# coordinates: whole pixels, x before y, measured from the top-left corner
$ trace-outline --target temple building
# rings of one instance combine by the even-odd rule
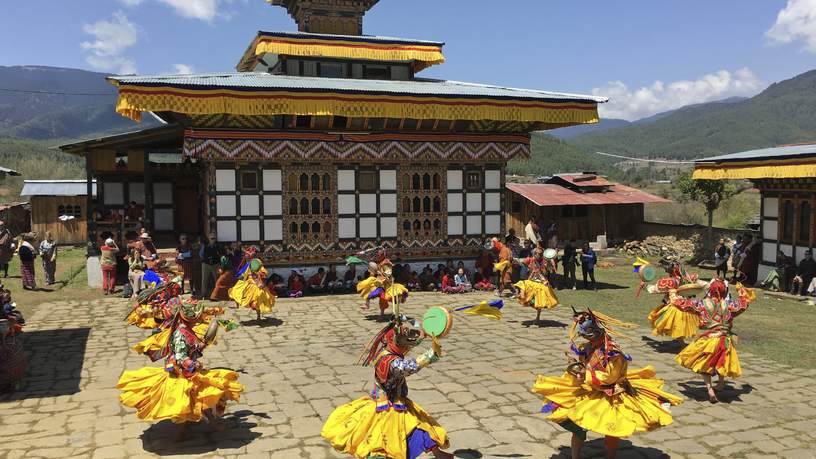
[[[779,250],[792,257],[797,264],[805,257],[805,251],[813,249],[816,244],[816,215],[813,210],[816,205],[816,144],[798,144],[747,151],[703,159],[695,161],[694,179],[715,180],[750,180],[761,193],[760,220],[761,253],[759,262],[758,277],[760,281],[775,267]]]
[[[86,157],[88,181],[97,180],[96,212],[87,212],[90,243],[96,244],[103,230],[121,237],[141,224],[159,239],[184,231],[198,235],[215,230],[220,241],[259,245],[269,265],[306,265],[338,260],[352,250],[384,245],[404,261],[474,256],[487,238],[504,233],[505,164],[513,158],[530,156],[530,132],[598,121],[597,106],[607,98],[421,78],[420,71],[445,61],[442,42],[362,35],[364,15],[378,0],[267,0],[273,5],[284,7],[298,24],[298,32],[257,32],[232,72],[195,75],[114,76],[107,79],[118,88],[117,113],[138,121],[147,111],[165,122],[165,126],[62,146],[63,150]],[[128,222],[127,215],[134,202],[145,210],[141,222]]]

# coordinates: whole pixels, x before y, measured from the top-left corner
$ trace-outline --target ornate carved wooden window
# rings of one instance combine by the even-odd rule
[[[284,175],[288,181],[284,187],[284,202],[288,203],[286,207],[284,242],[297,249],[306,249],[316,243],[325,244],[332,244],[335,240],[334,232],[336,215],[336,172],[333,166],[304,165],[287,167]]]
[[[399,174],[400,179],[399,222],[400,239],[408,243],[415,241],[436,243],[442,241],[446,234],[445,223],[446,225],[445,186],[443,182],[445,174],[445,169],[441,167],[429,166],[407,166],[401,168]]]

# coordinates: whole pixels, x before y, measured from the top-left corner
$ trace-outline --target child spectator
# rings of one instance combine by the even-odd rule
[[[461,293],[467,293],[472,290],[472,286],[463,267],[459,267],[457,273],[454,277],[454,280],[456,288],[461,290]]]
[[[305,281],[301,275],[297,271],[293,270],[287,281],[289,293],[288,294],[290,298],[298,298],[303,296],[306,285]]]

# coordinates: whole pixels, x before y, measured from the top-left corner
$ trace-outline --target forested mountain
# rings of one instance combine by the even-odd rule
[[[585,151],[598,151],[636,157],[658,157],[684,159],[702,157],[791,143],[812,141],[816,140],[816,69],[784,81],[773,84],[760,94],[748,99],[731,99],[718,103],[710,103],[682,108],[650,122],[641,121],[622,127],[571,137],[568,142]]]

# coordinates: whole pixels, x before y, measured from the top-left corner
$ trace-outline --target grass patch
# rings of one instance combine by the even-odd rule
[[[102,292],[98,289],[92,289],[87,286],[87,277],[85,271],[85,248],[77,248],[61,247],[58,253],[56,275],[57,284],[46,286],[40,259],[35,260],[35,264],[37,285],[40,290],[32,291],[22,289],[19,258],[15,256],[10,265],[9,278],[1,279],[6,287],[11,290],[13,299],[26,318],[30,319],[37,307],[42,304],[55,301],[90,300],[102,297]]]
[[[803,368],[816,368],[816,344],[810,339],[807,327],[792,325],[809,323],[816,309],[806,303],[767,296],[758,290],[758,298],[747,311],[735,320],[735,331],[739,336],[739,349],[787,365]],[[653,295],[643,292],[639,298],[635,298],[636,278],[632,272],[630,263],[612,268],[596,269],[596,277],[600,284],[597,292],[582,290],[561,290],[557,292],[563,307],[573,306],[577,309],[588,307],[604,312],[616,318],[635,323],[648,330],[649,324],[647,317],[649,311],[657,305],[661,299],[659,295]],[[714,271],[699,271],[703,278],[710,277]]]

